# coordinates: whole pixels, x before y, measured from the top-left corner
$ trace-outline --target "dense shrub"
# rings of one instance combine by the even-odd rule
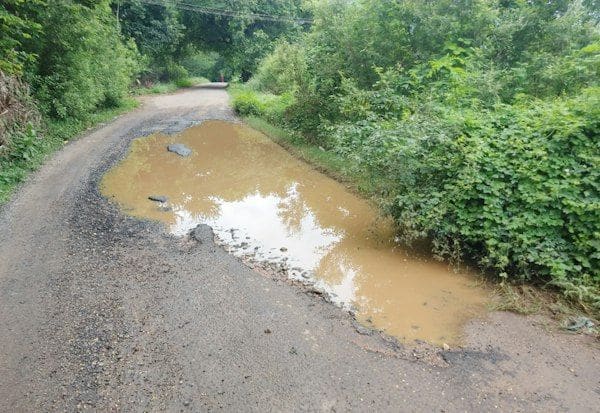
[[[263,60],[250,87],[271,93],[294,92],[284,116],[273,118],[281,125],[301,131],[308,141],[336,153],[366,179],[384,208],[396,220],[400,235],[409,242],[422,237],[431,239],[439,256],[452,259],[472,258],[502,278],[512,280],[536,280],[560,286],[569,297],[600,309],[600,33],[595,1],[522,1],[446,0],[433,2],[360,0],[355,2],[324,2],[314,6],[315,22],[311,31],[296,44],[279,46],[272,55]],[[250,91],[239,111],[264,116],[271,96]],[[295,56],[287,56],[285,50],[296,50]]]
[[[295,106],[292,110],[298,128],[309,135],[326,139],[321,124],[340,120],[335,100],[341,92],[343,79],[351,79],[359,89],[369,90],[380,78],[378,71],[396,68],[404,73],[406,82],[397,89],[398,94],[427,93],[430,83],[436,82],[452,68],[454,77],[462,77],[464,85],[488,95],[485,99],[499,99],[509,104],[518,93],[525,93],[542,98],[564,93],[574,93],[581,88],[591,86],[597,81],[598,62],[594,44],[600,40],[597,17],[593,10],[593,5],[586,7],[583,2],[490,2],[478,0],[424,2],[419,0],[387,1],[363,0],[349,3],[325,2],[315,7],[315,23],[311,32],[295,47],[309,64],[306,75],[301,77]],[[270,72],[285,71],[288,65],[274,57],[265,59],[258,73],[268,68]],[[321,120],[315,123],[315,107],[325,112],[318,116]],[[438,62],[438,67],[431,66],[430,62]]]
[[[567,292],[588,303],[597,300],[586,288],[600,283],[600,245],[597,240],[600,230],[600,94],[598,89],[589,89],[577,97],[544,102],[535,100],[513,105],[500,105],[492,111],[451,110],[423,108],[423,113],[414,114],[405,120],[388,122],[380,118],[338,125],[333,130],[335,151],[352,159],[357,166],[377,177],[385,208],[398,222],[400,233],[407,242],[427,236],[433,240],[438,254],[447,258],[459,258],[465,255],[477,259],[482,266],[496,270],[501,276],[526,280],[544,279],[567,288]]]
[[[127,92],[136,68],[135,47],[132,43],[126,45],[122,42],[107,0],[90,7],[75,3],[60,1],[50,2],[43,19],[43,37],[38,46],[38,68],[32,78],[34,90],[44,112],[59,118],[75,117],[83,118],[99,107],[115,106]]]
[[[266,105],[264,101],[260,99],[258,95],[254,92],[250,90],[240,90],[233,93],[234,98],[232,103],[235,111],[240,114],[244,116],[258,116],[262,114],[264,109]]]
[[[235,111],[244,116],[255,116],[262,117],[274,123],[283,123],[286,110],[293,103],[293,97],[291,93],[287,93],[282,95],[276,95],[258,92],[250,88],[237,86],[232,86],[231,91],[233,98],[232,104]]]
[[[250,85],[259,90],[277,94],[282,94],[288,92],[294,92],[300,84],[304,84],[308,65],[304,54],[304,50],[298,43],[292,44],[285,42],[280,42],[276,47],[273,52],[263,59],[256,73],[250,82]]]

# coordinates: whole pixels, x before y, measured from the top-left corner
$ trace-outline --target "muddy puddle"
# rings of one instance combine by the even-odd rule
[[[260,133],[244,125],[218,121],[209,121],[172,136],[158,134],[134,140],[128,157],[104,176],[101,186],[103,194],[117,202],[129,215],[162,221],[174,235],[184,235],[201,222],[211,226],[220,242],[236,255],[285,267],[288,276],[327,292],[336,304],[355,310],[358,320],[367,326],[382,330],[405,341],[420,339],[436,344],[459,344],[462,325],[468,320],[484,313],[488,294],[471,274],[457,273],[445,264],[424,257],[415,257],[395,244],[391,224],[380,218],[371,204],[351,193],[345,187],[298,160]],[[169,144],[181,143],[192,151],[189,156],[180,156],[166,149]],[[168,200],[164,203],[148,200],[151,195],[165,196]]]

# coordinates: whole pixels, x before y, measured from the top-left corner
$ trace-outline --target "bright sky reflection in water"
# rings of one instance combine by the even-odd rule
[[[467,274],[456,274],[445,265],[429,259],[415,257],[395,245],[390,223],[380,218],[368,203],[349,192],[340,184],[314,170],[256,131],[242,125],[211,120],[174,136],[155,135],[134,141],[129,156],[104,177],[101,192],[117,201],[128,214],[163,221],[172,233],[182,236],[199,223],[208,223],[221,241],[229,245],[236,255],[251,254],[263,261],[279,262],[286,260],[292,277],[300,279],[307,277],[319,287],[329,292],[338,304],[355,307],[359,319],[402,339],[421,339],[436,343],[457,343],[465,321],[484,312],[488,292],[475,285],[475,279]],[[185,143],[194,153],[185,159],[167,151],[165,146],[175,142]],[[164,210],[146,198],[152,194],[168,196],[170,210]]]

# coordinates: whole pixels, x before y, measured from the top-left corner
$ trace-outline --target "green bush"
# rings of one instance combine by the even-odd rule
[[[333,131],[336,151],[354,161],[362,169],[379,178],[377,182],[386,209],[396,220],[401,234],[406,241],[427,237],[433,240],[438,254],[447,258],[475,257],[484,268],[492,268],[503,277],[525,280],[541,280],[565,287],[566,294],[600,308],[598,289],[600,282],[600,147],[600,89],[592,88],[577,97],[546,102],[535,100],[512,105],[499,105],[493,111],[449,110],[423,107],[422,113],[414,114],[404,120],[387,122],[381,118],[338,125]]]
[[[187,79],[189,75],[188,71],[181,65],[172,61],[168,61],[165,67],[163,75],[161,77],[161,81],[179,81]]]
[[[24,180],[29,170],[29,166],[36,162],[37,158],[43,153],[44,142],[38,134],[30,122],[18,130],[10,132],[8,139],[9,139],[11,144],[9,150],[0,151],[0,204],[7,200],[12,189],[18,184]]]
[[[281,45],[262,62],[250,87],[276,93],[294,91],[283,117],[273,117],[275,122],[302,133],[306,141],[345,158],[353,176],[359,175],[393,218],[404,241],[429,237],[438,255],[452,260],[471,259],[504,279],[541,281],[561,287],[566,295],[600,311],[600,88],[600,30],[592,2],[502,2],[441,0],[436,2],[359,0],[355,2],[327,2],[314,5],[315,21],[310,32],[295,45]],[[272,95],[251,90],[240,98],[238,111],[267,118],[267,102],[277,101]],[[310,63],[296,71],[297,61]]]
[[[255,116],[264,118],[275,124],[283,124],[285,121],[285,115],[288,108],[293,104],[294,100],[293,96],[290,92],[282,95],[276,95],[258,92],[250,88],[242,86],[231,86],[231,93],[233,97],[232,106],[237,113],[243,116]]]
[[[188,88],[194,85],[194,83],[192,79],[190,78],[183,78],[175,81],[175,85],[179,88]]]
[[[250,90],[240,90],[233,93],[233,98],[232,105],[235,111],[239,114],[243,116],[259,116],[263,115],[264,103],[259,98],[256,93]]]
[[[135,47],[133,43],[123,44],[108,2],[103,1],[90,7],[76,3],[58,1],[50,3],[43,18],[43,37],[37,46],[39,55],[37,71],[31,76],[34,93],[44,113],[63,119],[70,117],[83,119],[98,108],[116,106],[127,93],[134,73],[137,67]]]
[[[40,151],[41,139],[31,123],[28,123],[23,129],[12,133],[10,151],[7,151],[2,157],[2,161],[7,162],[30,162],[36,155]]]
[[[276,94],[283,94],[287,92],[294,92],[304,81],[307,71],[307,65],[306,58],[304,54],[305,51],[299,43],[293,44],[282,42],[277,45],[274,51],[262,60],[256,73],[249,83],[253,87],[259,90]]]

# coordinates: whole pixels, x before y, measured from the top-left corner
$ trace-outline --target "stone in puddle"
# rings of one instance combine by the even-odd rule
[[[150,195],[148,198],[148,199],[156,202],[165,203],[169,200],[168,199],[166,196],[160,195]]]
[[[171,152],[173,152],[183,157],[189,156],[192,152],[190,148],[189,148],[183,144],[179,143],[174,143],[176,144],[171,144],[167,146],[167,150]]]
[[[191,237],[200,243],[208,242],[213,240],[214,236],[213,231],[211,227],[205,224],[200,224],[190,232]]]

